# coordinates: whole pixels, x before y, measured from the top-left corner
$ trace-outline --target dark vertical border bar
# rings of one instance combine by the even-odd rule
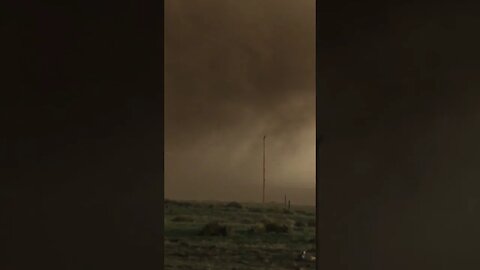
[[[320,104],[319,99],[320,95],[319,94],[321,90],[319,87],[319,70],[320,61],[319,52],[320,36],[319,32],[320,26],[320,20],[319,16],[320,12],[320,8],[319,1],[316,1],[315,8],[315,19],[316,23],[315,30],[316,53],[315,54],[316,61],[315,62],[316,68],[315,66],[316,96],[316,162],[316,172],[315,170],[316,182],[315,186],[316,190],[316,230],[315,234],[316,244],[316,269],[320,269],[320,264],[319,255],[321,251],[319,249],[320,221],[320,178],[319,174],[320,164],[320,151],[321,135],[320,131],[319,110],[318,105]]]
[[[3,46],[2,63],[8,73],[2,77],[1,117],[0,152],[1,159],[0,172],[0,200],[2,204],[0,222],[0,242],[4,251],[0,257],[0,269],[163,269],[163,153],[164,149],[163,38],[163,0],[157,1],[119,1],[112,3],[97,0],[93,5],[85,2],[31,3],[18,3],[7,1],[0,31]]]
[[[161,160],[160,164],[161,170],[160,169],[161,179],[161,187],[159,196],[161,204],[160,209],[161,222],[160,229],[161,234],[160,238],[161,244],[160,264],[164,269],[164,179],[165,165],[164,158],[165,148],[164,150],[165,140],[164,136],[165,134],[164,129],[165,125],[164,120],[164,114],[165,110],[164,106],[165,102],[164,97],[165,97],[164,90],[165,86],[164,79],[164,74],[165,64],[164,60],[165,54],[164,45],[164,41],[165,17],[164,0],[160,0],[160,8],[161,24],[160,29],[161,59],[161,72],[160,76],[161,82],[161,97],[160,99],[161,103],[160,107],[162,112],[160,121],[162,130],[160,142],[161,146]]]

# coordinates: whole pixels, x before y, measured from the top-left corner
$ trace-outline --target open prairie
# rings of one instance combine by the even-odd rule
[[[165,269],[220,269],[224,270],[259,269],[315,269],[315,208],[311,206],[293,206],[289,209],[285,209],[283,205],[272,203],[263,205],[250,203],[222,202],[198,202],[165,200]],[[300,255],[306,250],[303,257]]]

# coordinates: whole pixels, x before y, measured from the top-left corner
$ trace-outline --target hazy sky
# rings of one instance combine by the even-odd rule
[[[262,137],[266,134],[267,162],[266,200],[282,201],[285,192],[294,203],[313,204],[315,199],[315,6],[314,0],[291,1],[283,0],[249,1],[218,0],[210,1],[192,1],[177,0],[165,2],[165,193],[167,198],[260,201],[262,192]]]

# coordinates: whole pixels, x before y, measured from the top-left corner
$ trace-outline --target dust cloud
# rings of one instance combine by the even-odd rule
[[[267,201],[282,201],[285,192],[295,204],[313,204],[315,200],[315,1],[232,1],[216,0],[212,1],[166,1],[165,6],[165,192],[167,198],[190,199],[256,201],[261,200],[262,174],[262,138],[266,135],[266,155]]]

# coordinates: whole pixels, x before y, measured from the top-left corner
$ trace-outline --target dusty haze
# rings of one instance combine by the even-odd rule
[[[165,197],[178,199],[260,201],[262,190],[262,137],[267,134],[267,201],[282,201],[285,192],[295,204],[314,204],[315,200],[315,2],[311,0],[293,1],[280,0],[257,1],[190,1],[176,0],[165,2]]]

